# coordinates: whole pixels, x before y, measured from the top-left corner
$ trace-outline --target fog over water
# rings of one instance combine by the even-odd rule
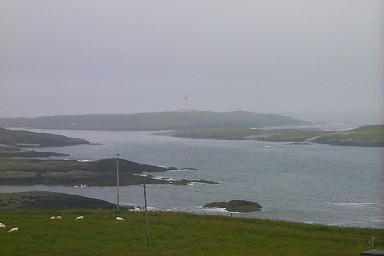
[[[306,120],[315,121],[362,123],[380,123],[384,117],[383,89],[384,69],[383,38],[384,2],[380,0],[361,1],[355,0],[339,0],[307,1],[303,0],[273,1],[178,1],[174,0],[156,1],[87,0],[77,1],[56,1],[0,0],[0,82],[1,88],[0,117],[5,117],[105,113],[127,113],[172,111],[184,108],[217,111],[249,110],[258,113],[284,114]]]

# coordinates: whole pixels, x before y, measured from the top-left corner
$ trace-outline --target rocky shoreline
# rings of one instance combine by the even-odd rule
[[[0,150],[0,157],[13,158],[38,158],[57,157],[65,157],[70,156],[67,154],[60,153],[54,152],[46,152],[30,151],[26,151],[6,152],[1,152]]]
[[[343,131],[328,131],[317,129],[269,129],[239,128],[221,128],[199,129],[194,129],[174,132],[168,135],[175,137],[224,140],[253,140],[267,142],[281,142],[290,143],[293,145],[308,145],[313,143],[330,145],[335,146],[348,146],[371,147],[384,147],[384,125],[366,125],[354,129]]]
[[[103,159],[95,161],[60,160],[19,159],[0,159],[0,185],[35,185],[37,184],[48,185],[78,186],[85,183],[88,186],[116,186],[116,176],[117,162],[119,166],[119,182],[120,186],[139,185],[144,183],[153,184],[189,185],[194,183],[217,184],[217,182],[200,179],[201,180],[188,180],[184,179],[180,180],[157,178],[149,173],[165,172],[178,169],[174,167],[167,168],[149,165],[145,164],[141,164],[123,159]],[[197,170],[193,168],[187,168],[190,170]]]
[[[255,202],[248,201],[244,200],[232,200],[228,202],[214,202],[206,204],[202,207],[207,208],[224,208],[226,211],[231,212],[240,212],[244,213],[249,212],[261,211],[262,207],[261,205]]]
[[[33,191],[29,192],[5,193],[0,193],[0,211],[25,210],[35,209],[38,210],[56,210],[79,209],[115,209],[116,205],[103,200],[62,193],[42,191]],[[123,209],[133,209],[133,207],[129,206],[124,206]]]
[[[59,147],[64,146],[86,144],[93,144],[83,139],[74,138],[58,135],[0,128],[0,185],[37,185],[35,184],[50,185],[79,186],[82,184],[89,186],[116,186],[116,178],[117,166],[119,166],[119,181],[120,186],[137,185],[145,183],[150,184],[160,184],[187,185],[195,183],[217,184],[217,182],[204,180],[175,180],[159,178],[144,173],[164,172],[179,169],[175,167],[171,167],[167,168],[137,163],[123,159],[103,159],[95,161],[62,160],[42,159],[36,158],[64,157],[69,155],[53,152],[46,152],[26,151],[25,148]],[[180,170],[186,170],[195,171],[195,168],[185,167]]]
[[[44,191],[30,191],[28,192],[0,193],[0,211],[29,210],[57,210],[80,209],[116,209],[116,204],[99,199],[91,198],[82,196],[63,193]],[[232,200],[228,202],[215,202],[209,203],[203,206],[205,208],[223,208],[229,212],[240,212],[242,213],[259,211],[263,208],[258,203],[244,200]],[[134,206],[129,206],[125,205],[118,207],[122,210],[134,210]]]

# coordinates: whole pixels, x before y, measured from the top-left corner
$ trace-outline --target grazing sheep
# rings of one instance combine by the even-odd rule
[[[56,219],[57,220],[62,220],[62,216],[56,216],[55,220]]]
[[[120,217],[116,217],[116,220],[120,221],[124,221],[125,219]]]
[[[53,216],[49,218],[52,220],[55,220],[55,216]]]
[[[0,223],[0,228],[5,229],[6,226],[4,225],[6,224]]]
[[[84,218],[84,216],[78,216],[78,218],[77,216],[75,220],[83,220]]]
[[[9,233],[16,232],[18,232],[18,227],[15,227],[11,229],[7,232]]]

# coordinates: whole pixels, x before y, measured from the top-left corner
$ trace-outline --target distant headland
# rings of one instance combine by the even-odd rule
[[[325,131],[318,129],[269,129],[265,130],[261,129],[241,128],[220,128],[198,129],[174,132],[169,135],[176,137],[227,140],[253,140],[269,142],[284,142],[299,145],[307,145],[313,143],[325,144],[337,146],[350,146],[373,147],[384,147],[384,125],[366,125],[354,129],[343,131]]]
[[[0,127],[24,127],[42,129],[59,129],[82,130],[119,130],[123,131],[146,130],[150,131],[159,130],[184,130],[204,128],[229,128],[227,127],[250,128],[281,127],[310,125],[312,122],[303,121],[286,116],[271,114],[261,114],[245,111],[223,112],[197,111],[173,111],[169,112],[158,112],[130,114],[106,114],[49,116],[30,118],[18,117],[20,118],[0,118]]]

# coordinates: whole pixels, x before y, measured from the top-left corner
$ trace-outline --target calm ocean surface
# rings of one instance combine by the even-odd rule
[[[156,209],[215,214],[212,210],[202,209],[202,205],[214,201],[228,201],[234,199],[242,199],[258,202],[263,208],[261,212],[245,214],[246,217],[252,217],[284,220],[331,225],[384,228],[384,177],[383,164],[384,148],[345,147],[322,145],[292,145],[285,143],[274,143],[251,141],[225,141],[175,138],[164,136],[154,136],[152,132],[41,130],[31,130],[39,132],[46,132],[87,139],[93,143],[99,143],[103,145],[86,145],[56,148],[45,148],[41,151],[52,151],[70,154],[72,159],[91,160],[116,157],[119,153],[121,158],[137,162],[161,166],[174,166],[180,168],[190,167],[197,168],[197,171],[172,171],[153,175],[178,179],[208,180],[217,181],[219,185],[195,184],[186,186],[164,185],[149,185],[147,189],[148,203],[151,208]],[[0,192],[28,191],[33,190],[46,190],[76,194],[115,202],[116,187],[92,187],[78,188],[59,186],[37,186],[0,186]],[[143,186],[120,187],[120,200],[121,204],[143,205]]]

